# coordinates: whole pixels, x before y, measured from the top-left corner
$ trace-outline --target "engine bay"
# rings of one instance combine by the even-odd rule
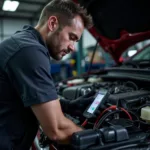
[[[150,135],[150,88],[150,82],[147,73],[140,74],[140,70],[135,73],[136,75],[132,72],[123,69],[119,69],[117,72],[113,70],[109,70],[96,73],[67,80],[57,84],[57,91],[60,98],[60,102],[65,116],[71,120],[76,124],[80,126],[86,130],[72,134],[71,143],[69,146],[61,146],[57,144],[52,142],[41,133],[40,145],[43,147],[51,143],[56,149],[73,150],[122,150],[133,149],[137,148],[146,149],[150,147],[149,143]]]

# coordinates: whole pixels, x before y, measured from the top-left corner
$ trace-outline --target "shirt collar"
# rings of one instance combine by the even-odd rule
[[[30,25],[25,25],[23,28],[23,30],[25,30],[29,32],[34,33],[35,37],[43,46],[47,48],[47,46],[43,39],[41,35],[35,28]]]

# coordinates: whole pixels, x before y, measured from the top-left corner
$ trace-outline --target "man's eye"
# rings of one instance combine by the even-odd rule
[[[72,35],[70,39],[72,40],[76,40],[75,39]]]
[[[70,36],[70,40],[76,41],[74,40],[76,40],[74,36]]]

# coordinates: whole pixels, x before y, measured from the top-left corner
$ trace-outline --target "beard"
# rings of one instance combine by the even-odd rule
[[[60,47],[61,47],[60,42],[58,36],[59,38],[59,30],[56,30],[52,35],[48,35],[46,40],[46,44],[51,57],[56,60],[58,60],[58,61],[62,59]]]
[[[48,50],[50,54],[50,56],[54,59],[58,61],[62,59],[61,53],[60,52],[56,52],[58,51],[57,47],[52,46],[48,46]]]

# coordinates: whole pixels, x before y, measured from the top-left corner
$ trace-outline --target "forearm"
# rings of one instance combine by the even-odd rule
[[[79,131],[83,130],[76,125],[70,120],[66,118],[62,112],[60,105],[60,104],[59,100],[55,100],[55,101],[44,103],[32,106],[32,109],[37,118],[38,119],[41,126],[45,134],[52,140],[57,141],[63,143],[69,143],[70,138],[73,133]]]
[[[75,132],[82,131],[82,128],[81,128],[76,125],[70,120],[65,117],[63,118],[65,119],[63,119],[58,127],[58,130],[57,141],[62,144],[68,144],[70,141],[70,139],[73,133]]]

